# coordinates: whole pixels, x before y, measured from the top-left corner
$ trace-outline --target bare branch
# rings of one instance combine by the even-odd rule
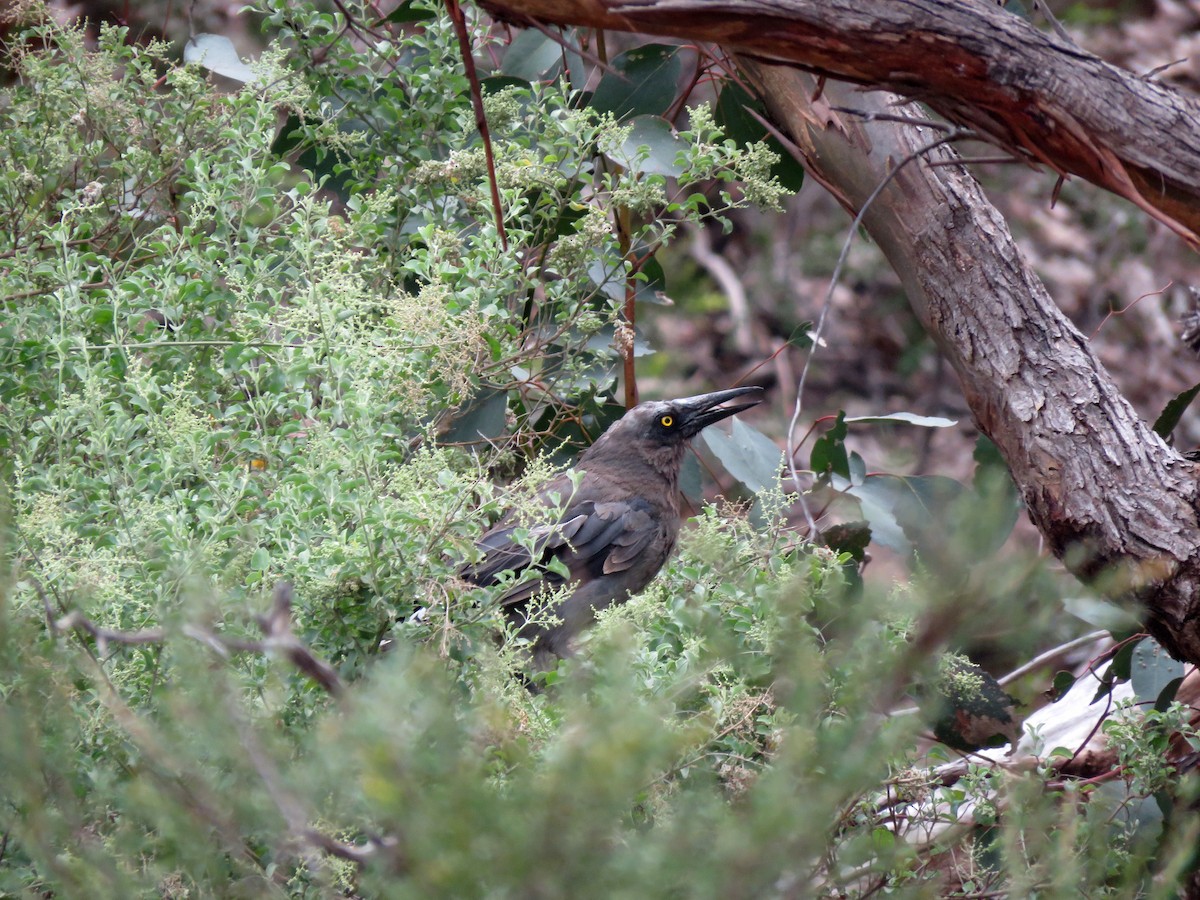
[[[1181,91],[1110,65],[1058,34],[1048,34],[994,4],[953,0],[648,0],[481,0],[483,6],[500,18],[645,33],[716,43],[748,60],[780,64],[841,80],[889,90],[922,102],[953,123],[973,129],[992,144],[1061,175],[1076,175],[1128,199],[1196,245],[1200,236],[1200,101]]]
[[[74,629],[82,630],[94,637],[104,653],[106,643],[114,643],[131,645],[151,643],[161,643],[165,638],[165,631],[159,627],[126,632],[105,628],[97,625],[77,611],[73,611],[52,623],[53,630],[60,633]]]
[[[1028,673],[1050,664],[1062,658],[1074,650],[1112,637],[1107,630],[1098,630],[1066,642],[1048,650],[1042,653],[1000,678],[997,683],[1002,687],[1014,682]]]
[[[237,731],[241,745],[284,821],[292,839],[308,847],[362,865],[371,859],[379,850],[396,848],[398,840],[392,837],[373,838],[362,844],[353,844],[340,841],[309,825],[313,818],[300,801],[286,786],[285,780],[269,755],[263,748],[253,729],[245,719],[240,707],[230,699],[227,705],[229,716]],[[315,873],[322,868],[322,860],[314,854],[308,852],[306,860],[309,869]]]
[[[362,865],[369,861],[381,850],[393,849],[398,843],[397,839],[389,837],[372,838],[362,844],[355,844],[339,841],[316,829],[308,828],[300,835],[305,841],[331,855],[343,859]]]
[[[181,629],[183,634],[204,644],[225,659],[232,653],[282,653],[292,665],[319,684],[330,696],[339,697],[344,694],[344,686],[335,669],[317,656],[292,633],[291,620],[292,586],[285,582],[276,584],[271,611],[257,620],[265,635],[263,640],[248,640],[219,634],[195,625],[186,625]],[[122,631],[99,626],[78,611],[72,611],[55,620],[46,595],[39,589],[51,629],[55,634],[72,630],[83,631],[94,638],[103,656],[109,644],[133,645],[165,642],[167,635],[166,629],[154,628],[132,631]]]

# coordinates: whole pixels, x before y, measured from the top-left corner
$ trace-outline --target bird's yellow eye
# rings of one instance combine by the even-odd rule
[[[665,415],[660,418],[660,424],[665,427],[671,427],[674,421],[672,416],[668,415]]]

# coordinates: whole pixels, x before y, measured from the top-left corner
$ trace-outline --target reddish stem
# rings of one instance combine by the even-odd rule
[[[638,394],[635,370],[635,355],[634,350],[635,334],[636,276],[633,268],[626,280],[624,315],[629,330],[628,341],[620,348],[623,355],[624,371],[625,407],[631,409],[638,404]]]
[[[480,83],[474,62],[464,14],[458,0],[445,0],[448,13],[452,21],[458,40],[466,74],[469,84],[476,122],[483,144],[496,225],[502,249],[507,252],[508,244],[504,224],[491,140],[484,110]]]

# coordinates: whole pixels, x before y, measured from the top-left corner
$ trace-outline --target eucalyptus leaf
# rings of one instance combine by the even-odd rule
[[[597,258],[588,265],[587,275],[595,287],[599,289],[602,294],[611,300],[623,301],[625,297],[625,270],[624,266],[613,267],[605,259]]]
[[[462,410],[451,419],[450,426],[441,439],[446,443],[468,443],[481,440],[492,440],[502,435],[506,427],[506,419],[508,391],[499,389],[491,389],[478,395]]]
[[[541,80],[546,76],[553,77],[561,67],[563,59],[563,50],[560,44],[541,31],[532,28],[518,32],[505,53],[500,70],[505,75],[532,82]]]
[[[1071,615],[1092,626],[1113,632],[1137,629],[1140,624],[1139,620],[1130,612],[1110,602],[1092,597],[1082,596],[1063,598],[1062,603],[1065,611]]]
[[[637,280],[636,291],[636,302],[647,302],[659,305],[671,305],[672,301],[666,296],[666,282],[664,269],[656,257],[652,256],[642,262],[639,273],[642,277]]]
[[[212,34],[197,34],[185,44],[183,55],[185,63],[196,63],[214,73],[243,83],[251,87],[255,84],[256,78],[250,66],[241,60],[231,40],[227,36]]]
[[[410,0],[406,0],[381,21],[388,23],[411,23],[431,20],[436,18],[436,14],[431,10],[417,6]]]
[[[815,441],[810,456],[810,467],[817,477],[828,474],[849,478],[850,468],[848,453],[844,442],[848,432],[844,412],[839,410],[835,424]]]
[[[1161,437],[1165,439],[1171,435],[1178,424],[1184,413],[1200,393],[1200,383],[1179,394],[1168,403],[1153,425],[1153,430]]]
[[[942,417],[925,416],[907,412],[894,413],[853,417],[847,417],[845,421],[849,423],[884,422],[901,422],[922,427],[939,428],[951,427],[957,425],[957,420],[953,420]]]
[[[898,522],[892,507],[892,498],[889,492],[880,493],[879,485],[869,478],[859,483],[853,483],[842,475],[835,473],[831,477],[831,483],[834,489],[841,492],[857,501],[863,518],[869,524],[871,540],[906,557],[912,553],[913,545]]]
[[[1130,670],[1132,687],[1138,700],[1144,702],[1156,702],[1167,684],[1184,675],[1184,664],[1170,656],[1164,648],[1152,637],[1148,637],[1138,643],[1133,653]]]
[[[707,428],[700,433],[706,445],[735,478],[755,493],[777,486],[783,461],[783,453],[769,437],[734,417],[729,435],[715,427]]]
[[[632,131],[620,149],[618,162],[629,166],[632,170],[645,174],[655,174],[674,177],[683,174],[685,167],[677,161],[680,152],[686,149],[684,142],[678,138],[669,122],[660,116],[643,115],[631,119]],[[639,158],[643,147],[649,153],[643,158]]]
[[[664,115],[674,102],[682,67],[677,47],[653,43],[628,50],[614,58],[596,88],[589,105],[598,112],[610,112],[620,121],[639,115]]]
[[[882,496],[885,491],[894,498],[892,505],[899,520],[911,537],[918,533],[926,533],[931,527],[940,532],[944,529],[943,516],[951,505],[968,494],[969,489],[958,481],[944,476],[887,476],[881,475],[864,479],[864,483],[874,481]]]
[[[771,172],[788,191],[797,192],[803,186],[804,168],[796,158],[766,127],[751,111],[760,115],[765,115],[765,107],[739,84],[733,80],[724,85],[718,97],[714,112],[715,120],[728,137],[740,145],[762,141],[780,158],[772,167]]]

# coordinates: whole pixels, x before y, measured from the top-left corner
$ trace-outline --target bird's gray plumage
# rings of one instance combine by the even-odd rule
[[[636,406],[610,427],[576,462],[574,479],[564,472],[539,489],[538,502],[547,510],[544,522],[512,514],[503,518],[476,543],[482,558],[460,570],[464,579],[482,586],[497,584],[503,572],[511,570],[517,574],[500,601],[521,635],[533,641],[533,663],[536,670],[552,669],[555,658],[568,654],[572,638],[593,621],[597,612],[642,590],[655,576],[673,550],[679,530],[679,473],[687,442],[706,426],[760,402],[758,397],[731,407],[720,404],[761,390],[756,387],[744,387],[670,401],[651,401]],[[559,622],[547,627],[526,621],[530,599],[566,584],[575,585],[571,593],[553,611]],[[550,559],[560,560],[569,574],[566,578],[545,568]],[[529,550],[515,540],[516,532],[524,527]]]

